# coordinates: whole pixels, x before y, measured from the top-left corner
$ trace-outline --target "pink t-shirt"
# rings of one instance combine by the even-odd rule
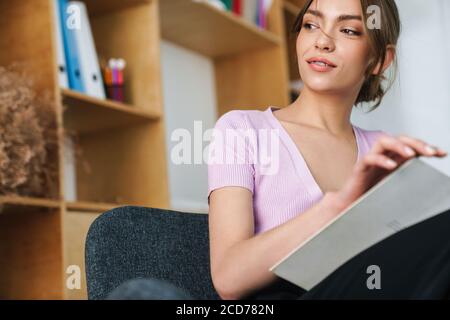
[[[252,191],[254,216],[255,234],[267,231],[297,216],[318,202],[324,195],[314,178],[299,150],[295,143],[279,121],[272,112],[280,108],[269,106],[265,111],[255,110],[236,110],[230,111],[220,117],[216,123],[209,148],[208,161],[208,205],[210,193],[216,189],[228,186],[239,186]],[[370,150],[372,145],[383,131],[377,130],[366,130],[353,125],[358,147],[358,161]]]

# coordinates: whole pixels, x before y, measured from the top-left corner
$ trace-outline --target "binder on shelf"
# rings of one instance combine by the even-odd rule
[[[256,25],[261,28],[266,29],[267,27],[267,15],[272,5],[273,0],[191,0],[197,2],[204,2],[218,8],[219,9],[231,12],[235,14],[250,23]]]
[[[262,28],[263,28],[264,20],[264,4],[263,0],[258,0],[258,9],[257,7],[258,12],[257,21],[257,25]]]
[[[78,51],[76,44],[75,36],[73,28],[69,27],[68,23],[69,21],[68,8],[69,4],[67,0],[58,0],[61,20],[60,23],[61,29],[63,36],[63,40],[66,59],[66,63],[69,82],[69,85],[71,89],[84,93],[85,91],[84,85],[82,79],[81,71],[79,62]]]
[[[233,0],[221,0],[225,6],[226,8],[226,10],[231,11],[232,11],[233,4]]]
[[[243,19],[250,23],[255,24],[257,21],[257,14],[258,0],[244,0],[242,4],[243,5],[242,10],[242,15]]]
[[[220,10],[226,11],[226,8],[224,3],[220,0],[192,0],[192,1],[201,3],[202,2],[207,4]]]
[[[60,16],[61,12],[59,8],[59,0],[54,0],[54,19],[55,31],[57,50],[57,58],[58,76],[59,86],[62,88],[69,88],[69,84],[67,71],[66,58],[64,50],[63,37],[61,29],[61,22],[62,20]]]
[[[233,0],[232,5],[232,10],[235,14],[240,15],[241,15],[242,9],[241,11],[242,7],[242,3],[241,0]]]
[[[74,30],[74,33],[82,79],[85,88],[85,92],[87,95],[101,99],[105,99],[106,97],[96,49],[93,37],[86,6],[83,2],[77,1],[70,1],[69,4],[78,7],[78,11],[80,14],[80,28]]]
[[[273,1],[274,0],[259,0],[262,2],[261,6],[261,10],[262,10],[260,26],[265,29],[267,29],[268,25],[267,24],[267,16],[269,11],[270,11]]]

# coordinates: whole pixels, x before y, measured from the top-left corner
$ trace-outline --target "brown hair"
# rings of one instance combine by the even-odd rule
[[[372,74],[378,62],[384,65],[388,45],[392,45],[396,46],[401,32],[401,24],[398,9],[394,0],[360,0],[363,13],[363,21],[367,21],[369,17],[367,13],[367,8],[372,5],[379,6],[381,14],[382,28],[378,29],[368,29],[366,23],[364,23],[365,30],[368,35],[371,52],[371,57],[373,61],[366,70],[365,81],[357,97],[355,104],[359,104],[363,102],[370,102],[374,101],[371,111],[377,108],[380,104],[385,94],[393,84],[398,68],[396,53],[393,61],[394,73],[387,88],[383,88],[382,83],[386,78],[382,72],[375,75]],[[304,16],[314,0],[307,0],[304,6],[298,15],[295,21],[291,31],[298,35],[301,29]]]

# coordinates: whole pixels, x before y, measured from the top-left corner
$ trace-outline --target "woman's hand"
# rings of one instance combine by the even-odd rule
[[[430,145],[418,139],[402,135],[395,137],[385,134],[383,134],[374,144],[370,152],[355,165],[352,175],[347,181],[342,189],[331,194],[334,203],[340,211],[340,212],[356,200],[368,190],[411,158],[420,156],[435,157],[443,158],[448,154],[445,151]]]

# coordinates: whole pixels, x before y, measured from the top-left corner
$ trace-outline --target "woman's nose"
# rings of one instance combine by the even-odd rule
[[[333,51],[335,48],[334,40],[327,34],[321,30],[320,31],[316,40],[316,45],[315,45],[317,49],[327,51]]]

